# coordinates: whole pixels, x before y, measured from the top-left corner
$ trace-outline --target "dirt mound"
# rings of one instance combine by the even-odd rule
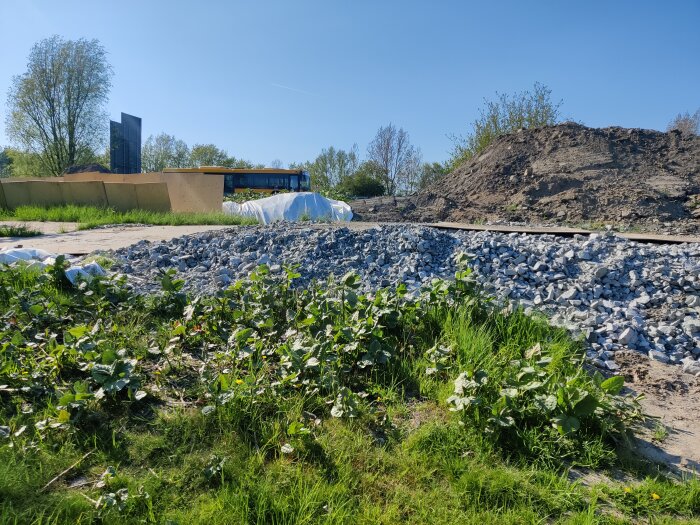
[[[110,170],[101,165],[96,163],[91,163],[93,164],[77,165],[70,166],[64,170],[64,174],[88,173],[92,172],[103,173],[111,173]]]
[[[667,133],[648,130],[615,127],[596,129],[573,123],[520,131],[500,137],[481,154],[420,193],[389,205],[368,201],[352,207],[363,220],[466,221],[510,221],[576,223],[596,222],[641,224],[674,221],[694,221],[693,211],[700,205],[700,143],[700,137],[674,131]]]

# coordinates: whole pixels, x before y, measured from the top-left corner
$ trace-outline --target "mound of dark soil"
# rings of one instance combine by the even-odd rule
[[[694,222],[694,211],[700,202],[700,137],[675,131],[666,133],[649,130],[614,127],[598,129],[570,123],[521,131],[500,137],[480,155],[416,195],[387,204],[369,201],[353,207],[362,220],[393,220],[474,222],[479,220],[574,223],[649,224],[673,221]]]
[[[111,173],[110,170],[101,165],[96,163],[91,163],[93,164],[77,165],[70,166],[64,170],[64,174],[88,173],[90,172],[107,173]]]

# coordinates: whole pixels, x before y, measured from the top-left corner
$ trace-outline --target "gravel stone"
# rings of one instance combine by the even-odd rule
[[[700,369],[700,244],[665,245],[643,244],[616,237],[613,232],[569,237],[447,230],[407,224],[387,225],[359,231],[341,227],[318,227],[288,223],[234,228],[186,236],[158,243],[141,242],[113,253],[117,262],[113,270],[129,275],[134,288],[143,293],[159,290],[159,272],[166,268],[175,268],[188,291],[199,294],[212,294],[251,273],[260,264],[267,264],[272,274],[281,274],[282,264],[297,265],[302,276],[294,285],[303,286],[354,270],[361,275],[366,292],[405,281],[412,293],[435,277],[454,278],[457,254],[464,252],[469,256],[469,264],[485,292],[502,302],[516,303],[529,311],[540,310],[549,316],[553,324],[565,327],[588,341],[591,362],[613,371],[615,352],[629,348],[645,352],[652,359],[680,364],[692,373]]]

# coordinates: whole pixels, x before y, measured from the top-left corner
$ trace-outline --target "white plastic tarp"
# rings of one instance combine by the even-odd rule
[[[42,249],[18,248],[10,249],[0,250],[0,264],[11,264],[20,261],[42,261],[51,258],[55,258],[55,255]]]
[[[261,199],[248,201],[240,204],[233,202],[223,202],[223,209],[224,213],[257,219],[260,223],[265,224],[281,220],[298,221],[303,219],[312,220],[348,221],[352,219],[351,207],[345,202],[326,198],[317,193],[309,192],[299,192],[297,193],[284,193]]]
[[[5,264],[10,265],[22,261],[33,267],[44,268],[47,266],[55,263],[57,255],[40,249],[24,248],[13,248],[15,249],[0,250],[0,264]],[[103,268],[95,262],[91,262],[84,265],[71,265],[65,272],[67,278],[73,285],[79,277],[88,280],[94,276],[103,276],[106,274]]]

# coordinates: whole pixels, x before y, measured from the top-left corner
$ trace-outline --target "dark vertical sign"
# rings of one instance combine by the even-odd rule
[[[121,122],[110,121],[110,170],[114,173],[140,173],[142,168],[141,163],[141,118],[123,113],[121,113]]]

